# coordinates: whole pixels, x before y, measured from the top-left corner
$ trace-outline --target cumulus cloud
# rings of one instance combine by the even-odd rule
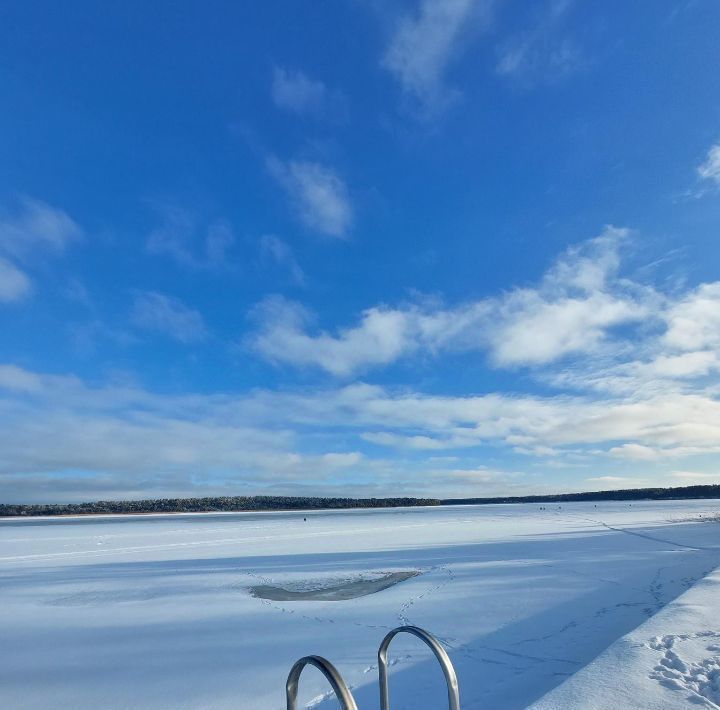
[[[298,304],[275,298],[262,303],[254,312],[260,328],[249,340],[253,349],[270,360],[302,366],[317,366],[335,375],[344,376],[373,367],[389,364],[415,353],[486,351],[495,365],[505,367],[546,364],[570,355],[595,351],[607,340],[614,326],[640,321],[648,316],[648,293],[642,289],[620,282],[617,277],[620,262],[619,251],[628,234],[627,230],[607,227],[601,235],[569,250],[558,259],[536,287],[515,288],[500,296],[447,308],[419,303],[397,307],[375,306],[364,311],[355,325],[339,329],[336,333],[312,332],[313,319],[307,310]]]
[[[345,238],[353,222],[353,210],[346,184],[331,168],[320,163],[311,161],[290,161],[286,163],[271,157],[267,163],[269,171],[286,191],[301,221],[309,228],[330,237]]]
[[[493,357],[499,365],[504,366],[551,362],[568,354],[594,351],[605,338],[612,327],[639,320],[647,315],[646,295],[637,290],[631,290],[618,283],[616,277],[620,262],[619,250],[622,244],[628,237],[628,230],[608,227],[600,236],[568,250],[546,274],[537,289],[515,289],[496,304],[499,318],[497,327],[492,335]]]
[[[685,351],[703,351],[707,357],[709,351],[720,351],[720,282],[713,283],[703,284],[683,297],[669,308],[665,316],[668,327],[663,339],[668,346]]]
[[[485,0],[420,0],[416,11],[401,18],[386,49],[382,62],[383,66],[397,79],[406,95],[413,100],[422,117],[433,116],[442,110],[457,94],[445,85],[445,76],[450,64],[460,51],[467,36],[488,26],[490,18],[492,3]]]
[[[392,362],[407,350],[409,342],[405,329],[408,324],[406,314],[394,310],[372,309],[365,312],[359,326],[343,330],[336,336],[325,333],[310,336],[305,332],[312,319],[311,314],[299,304],[287,300],[281,297],[270,297],[258,305],[252,315],[259,324],[259,329],[248,341],[251,348],[265,357],[276,362],[288,362],[300,366],[318,366],[335,375],[348,375],[359,369],[374,365],[383,365]]]
[[[700,285],[684,292],[665,295],[657,292],[649,300],[649,320],[655,325],[652,329],[626,341],[624,349],[596,362],[592,360],[550,375],[550,379],[556,386],[586,388],[615,393],[687,391],[693,388],[695,381],[702,381],[720,371],[720,281]]]
[[[194,214],[184,208],[166,205],[161,208],[161,224],[151,231],[146,242],[147,251],[152,254],[168,256],[184,266],[196,269],[221,269],[230,267],[230,252],[235,242],[233,231],[229,223],[221,218],[202,225]]]
[[[196,342],[204,338],[207,332],[203,318],[199,311],[188,307],[176,298],[155,292],[145,291],[136,292],[131,319],[136,326],[143,329],[160,333],[184,343]]]

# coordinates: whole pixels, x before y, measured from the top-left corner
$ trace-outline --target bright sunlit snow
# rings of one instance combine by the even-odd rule
[[[682,710],[689,707],[720,708],[720,625],[718,621],[718,594],[720,590],[720,573],[715,571],[644,624],[616,642],[598,658],[536,704],[532,710],[562,710],[566,708],[642,708],[646,710]]]
[[[521,505],[299,513],[215,514],[0,521],[0,682],[4,708],[221,708],[269,710],[284,708],[284,679],[296,658],[315,653],[331,659],[353,689],[360,710],[378,708],[376,652],[384,633],[398,625],[412,623],[435,633],[445,645],[458,672],[463,709],[523,709],[550,692],[569,692],[575,707],[611,707],[609,672],[621,678],[625,659],[643,694],[636,707],[684,706],[693,700],[713,708],[712,683],[717,682],[720,623],[714,625],[712,577],[691,590],[691,606],[680,601],[655,614],[720,565],[720,523],[702,520],[720,514],[720,501]],[[390,648],[392,710],[447,707],[441,670],[417,639],[398,637]],[[319,672],[309,668],[300,681],[300,707],[333,707]],[[299,593],[284,601],[256,598],[250,590],[259,586]],[[624,653],[604,650],[632,631]],[[599,656],[597,661],[561,687],[557,687]],[[550,694],[542,707],[557,707]]]

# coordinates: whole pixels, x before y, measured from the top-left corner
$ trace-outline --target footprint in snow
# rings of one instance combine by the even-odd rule
[[[711,708],[720,708],[720,643],[707,644],[708,638],[720,638],[720,632],[706,631],[695,634],[657,636],[645,644],[648,648],[662,652],[661,659],[648,676],[671,690],[685,692],[691,702]]]

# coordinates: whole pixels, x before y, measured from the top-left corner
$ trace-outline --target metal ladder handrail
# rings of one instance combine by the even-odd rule
[[[390,643],[395,636],[401,633],[409,633],[419,638],[430,647],[441,666],[447,683],[449,710],[460,710],[459,691],[457,677],[449,656],[436,637],[419,627],[407,625],[393,629],[385,636],[378,650],[378,657],[380,692],[381,710],[390,710],[389,699],[387,664],[387,654]]]
[[[354,699],[345,682],[335,667],[323,657],[313,655],[301,658],[293,665],[286,682],[286,690],[287,710],[297,710],[297,698],[299,678],[305,666],[311,665],[319,669],[327,679],[340,703],[343,710],[358,710]]]

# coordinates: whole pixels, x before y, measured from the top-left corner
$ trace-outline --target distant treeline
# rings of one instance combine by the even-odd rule
[[[693,499],[720,499],[720,485],[695,485],[691,486],[668,488],[646,488],[544,495],[537,495],[514,497],[446,499],[441,502],[445,505],[468,505],[518,503],[538,503],[595,501],[670,500]]]
[[[512,497],[441,499],[421,498],[368,498],[364,499],[317,497],[261,496],[243,496],[106,501],[72,504],[40,504],[36,505],[0,504],[0,516],[48,516],[98,514],[224,512],[262,511],[404,507],[450,505],[473,505],[519,503],[544,503],[590,501],[610,501],[702,499],[720,498],[720,485],[697,485],[693,486],[670,488],[651,488]]]
[[[420,506],[440,505],[442,501],[435,499],[405,498],[374,498],[364,499],[316,497],[260,496],[229,496],[225,497],[183,498],[88,502],[86,503],[24,505],[20,504],[0,504],[0,516],[46,516],[100,514],[222,512],[328,509],[371,508]]]

